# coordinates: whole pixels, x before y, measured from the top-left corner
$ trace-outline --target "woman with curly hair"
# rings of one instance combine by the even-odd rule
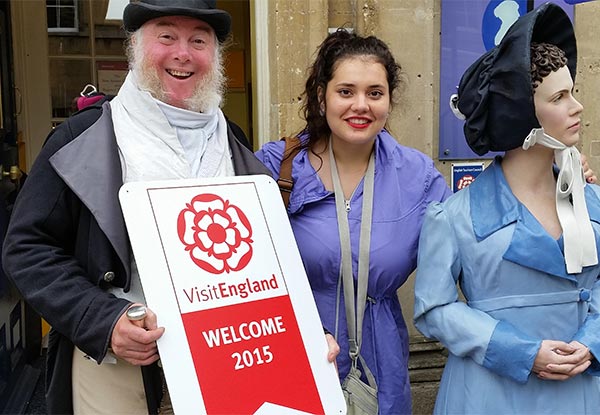
[[[324,327],[334,334],[341,348],[337,361],[340,380],[344,381],[352,365],[351,353],[358,353],[356,364],[365,383],[372,383],[366,374],[371,373],[375,379],[380,414],[411,414],[411,399],[408,372],[408,333],[397,294],[398,289],[415,269],[417,243],[426,207],[430,202],[444,200],[450,193],[444,178],[435,168],[431,159],[414,149],[400,145],[385,127],[394,99],[404,84],[400,67],[384,42],[372,36],[363,37],[341,30],[329,35],[320,46],[306,83],[304,94],[304,115],[306,126],[299,135],[300,150],[292,161],[293,188],[289,200],[288,213]],[[284,141],[268,143],[256,154],[278,179],[284,152]],[[350,314],[351,325],[356,328],[357,342],[349,341],[345,305],[348,297],[360,312]],[[345,269],[359,292],[346,291],[341,269]],[[361,291],[359,281],[368,278],[366,293]],[[339,234],[344,226],[348,228],[349,238]]]

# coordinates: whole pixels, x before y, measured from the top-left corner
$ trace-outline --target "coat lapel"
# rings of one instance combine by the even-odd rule
[[[89,128],[55,153],[50,159],[50,163],[56,171],[70,188],[90,211],[114,248],[129,275],[130,269],[130,254],[128,238],[118,196],[118,192],[122,184],[122,171],[112,121],[109,103],[104,103],[101,117]]]
[[[130,270],[130,251],[127,233],[118,197],[119,188],[123,185],[121,164],[118,155],[118,149],[113,127],[109,103],[104,103],[101,117],[89,128],[54,154],[50,159],[51,165],[75,194],[90,211],[116,251],[128,274]],[[248,150],[236,139],[232,131],[228,126],[228,138],[236,175],[261,174],[270,174],[269,170]]]
[[[553,239],[529,211],[516,199],[506,181],[501,169],[501,159],[497,158],[477,179],[469,188],[472,225],[476,237],[479,242],[502,228],[514,224],[514,231],[510,242],[503,256],[505,260],[561,278],[575,280],[575,276],[567,274],[562,246],[562,236],[558,241]],[[600,221],[600,200],[590,186],[586,186],[585,190],[587,206],[593,226],[596,230]]]

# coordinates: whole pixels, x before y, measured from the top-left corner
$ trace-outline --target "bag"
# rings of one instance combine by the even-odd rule
[[[351,367],[350,372],[344,380],[342,384],[342,388],[347,407],[347,415],[377,415],[378,411],[377,391],[378,390],[363,382],[360,378],[362,373],[357,368]]]

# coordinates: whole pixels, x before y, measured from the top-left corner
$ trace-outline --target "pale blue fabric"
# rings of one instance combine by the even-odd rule
[[[415,324],[424,335],[438,339],[449,349],[450,355],[444,371],[434,413],[479,414],[588,414],[600,412],[600,389],[598,365],[596,361],[585,373],[567,381],[544,381],[530,372],[542,339],[567,341],[577,340],[589,347],[594,356],[600,356],[600,284],[598,280],[600,265],[585,267],[580,274],[567,274],[562,249],[562,239],[556,240],[549,236],[533,216],[513,195],[502,173],[500,157],[468,188],[455,194],[443,203],[432,203],[428,208],[421,234],[415,292]],[[597,240],[600,233],[600,193],[598,185],[587,185],[585,189],[586,202]],[[457,282],[467,302],[459,300]]]
[[[368,298],[364,319],[361,352],[378,383],[379,414],[411,414],[411,396],[408,375],[408,333],[396,292],[415,268],[418,238],[427,205],[433,201],[441,201],[450,195],[445,179],[434,167],[432,160],[416,150],[399,145],[386,131],[382,131],[375,141],[375,179],[368,293]],[[342,297],[339,316],[336,325],[336,297],[340,272],[340,245],[334,195],[324,187],[317,173],[310,163],[306,150],[302,150],[293,161],[294,188],[290,198],[289,216],[323,325],[334,334],[338,327],[337,340],[341,347],[337,362],[341,381],[347,374],[350,366],[344,302]],[[361,182],[352,197],[349,217],[354,277],[356,282],[363,186]],[[284,143],[280,141],[268,143],[256,154],[278,178]]]

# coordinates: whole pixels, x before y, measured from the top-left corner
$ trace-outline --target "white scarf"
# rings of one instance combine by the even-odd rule
[[[110,103],[112,111],[112,118],[123,169],[123,182],[205,177],[227,176],[234,174],[227,138],[227,125],[223,114],[218,108],[210,114],[200,114],[166,105],[159,106],[158,101],[152,97],[150,93],[139,89],[136,84],[134,74],[130,71],[117,96]],[[192,121],[197,116],[197,122]]]
[[[223,114],[219,108],[209,114],[196,113],[164,104],[153,98],[149,92],[139,90],[131,71],[127,76],[117,96],[110,101],[113,122],[123,174],[123,182],[175,179],[202,177],[233,176],[234,170],[227,138],[227,124]],[[131,263],[131,287],[127,293],[116,286],[108,290],[118,297],[127,299],[133,302],[145,303],[144,297],[134,257]]]
[[[546,134],[542,128],[534,128],[527,137],[522,146],[525,151],[537,143],[554,150],[556,163],[560,169],[557,180],[556,193],[556,205],[558,217],[563,230],[564,250],[567,272],[571,274],[581,272],[583,266],[596,265],[598,262],[595,235],[590,220],[584,194],[585,180],[579,151],[573,146],[568,147],[556,139]],[[572,203],[569,198],[571,195]]]

